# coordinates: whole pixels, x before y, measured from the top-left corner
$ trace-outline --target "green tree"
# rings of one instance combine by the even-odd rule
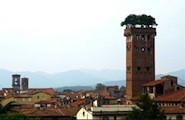
[[[74,90],[68,89],[64,89],[63,92],[72,92]]]
[[[124,91],[126,88],[127,87],[121,86],[120,89],[120,91]]]
[[[140,25],[142,27],[146,26],[144,27],[150,27],[157,26],[157,24],[155,20],[155,18],[154,18],[150,15],[148,15],[144,14],[140,15],[131,14],[127,16],[124,21],[121,22],[121,26],[127,25],[125,26],[129,27],[127,26],[135,27],[136,25]]]
[[[14,102],[10,102],[4,106],[3,107],[1,103],[0,106],[0,114],[5,114],[9,112],[12,112],[13,105],[11,104]]]
[[[28,117],[26,115],[18,113],[12,110],[13,106],[13,104],[12,106],[13,102],[10,102],[4,106],[3,107],[1,103],[0,106],[0,120],[17,120],[24,119],[28,119]]]
[[[95,88],[97,90],[104,90],[105,89],[105,85],[101,84],[103,83],[98,83]]]
[[[8,113],[4,114],[0,114],[0,119],[3,120],[29,120],[29,119],[26,115],[18,113]]]
[[[137,119],[141,120],[139,119],[144,120],[162,120],[164,119],[164,115],[163,111],[162,111],[154,100],[149,97],[148,93],[143,93],[145,94],[141,94],[138,99],[136,103],[137,107],[135,107],[134,106],[133,111],[129,112],[128,117],[127,115],[127,120],[139,120]]]

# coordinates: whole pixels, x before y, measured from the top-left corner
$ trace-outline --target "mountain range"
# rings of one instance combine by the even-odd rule
[[[74,86],[94,86],[98,83],[102,83],[106,85],[112,85],[125,86],[125,83],[126,75],[124,70],[113,70],[107,69],[99,70],[79,69],[81,70],[72,70],[58,73],[52,74],[39,71],[35,72],[31,72],[27,71],[17,72],[16,74],[20,74],[22,78],[23,77],[28,77],[29,79],[29,87],[32,88],[37,88],[50,87],[57,88],[55,87]],[[15,74],[14,72],[2,69],[0,69],[0,88],[9,87],[11,87],[12,77],[11,79],[12,74]],[[156,79],[164,75],[172,75],[177,76],[180,84],[185,85],[185,69],[181,69],[183,70],[173,71],[166,74],[162,74],[156,75]]]

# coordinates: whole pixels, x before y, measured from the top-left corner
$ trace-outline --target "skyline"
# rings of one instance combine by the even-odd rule
[[[183,11],[185,7],[184,1],[180,0],[177,2],[170,0],[150,2],[143,0],[143,2],[132,0],[110,2],[110,1],[88,1],[83,0],[75,1],[71,0],[67,1],[49,1],[45,0],[29,1],[17,0],[19,1],[8,0],[10,1],[0,1],[0,38],[1,64],[0,68],[12,71],[42,71],[52,73],[76,69],[120,69],[125,70],[126,66],[126,42],[123,33],[124,28],[119,25],[129,14],[149,14],[153,16],[158,24],[156,28],[157,33],[155,46],[156,48],[155,54],[156,66],[156,74],[163,73],[183,69],[185,68],[185,55],[183,55],[185,41],[183,37],[185,34],[183,21],[185,21],[185,15]]]

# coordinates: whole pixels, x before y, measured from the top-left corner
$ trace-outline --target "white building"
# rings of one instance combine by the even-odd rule
[[[104,105],[101,107],[91,107],[91,109],[89,110],[84,109],[86,108],[81,108],[78,112],[76,117],[77,119],[78,120],[82,120],[82,119],[86,120],[90,119],[93,120],[91,119],[105,120],[103,119],[110,120],[121,120],[125,119],[125,117],[128,113],[128,112],[132,110],[132,107],[136,107],[133,105]]]

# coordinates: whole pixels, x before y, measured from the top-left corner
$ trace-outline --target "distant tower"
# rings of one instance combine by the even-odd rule
[[[21,90],[23,91],[28,90],[28,86],[29,84],[28,80],[30,79],[26,78],[22,78],[21,81],[22,79],[21,84]]]
[[[12,87],[15,93],[20,93],[20,81],[21,75],[17,74],[13,74],[15,75],[12,75]]]
[[[126,93],[127,99],[129,99],[139,95],[142,91],[142,85],[145,83],[156,80],[155,79],[155,43],[156,29],[151,27],[138,27],[140,28],[135,27],[127,28],[124,31],[124,36],[126,36]]]

